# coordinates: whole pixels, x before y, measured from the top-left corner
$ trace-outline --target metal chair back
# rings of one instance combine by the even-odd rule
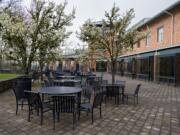
[[[61,113],[74,113],[76,108],[75,106],[76,102],[76,97],[72,95],[73,96],[69,95],[71,96],[64,96],[58,97],[58,101],[57,99],[58,105],[58,111]]]
[[[36,109],[41,108],[42,109],[43,108],[42,103],[40,96],[38,92],[30,91],[25,91],[25,94],[27,98],[29,107],[32,108],[32,107]]]
[[[65,86],[70,87],[74,87],[75,85],[75,83],[70,81],[66,82],[63,82],[62,85]]]
[[[141,85],[142,84],[138,84],[135,90],[135,93],[133,94],[138,95]]]
[[[108,80],[102,80],[101,84],[104,85],[108,84]]]
[[[121,84],[125,85],[126,81],[116,80],[115,84],[116,83],[117,84]]]
[[[95,108],[101,105],[103,97],[103,94],[100,90],[99,92],[95,92],[94,102],[93,103],[93,107]]]
[[[106,96],[109,97],[115,97],[119,92],[119,86],[113,85],[111,86],[106,86]]]
[[[24,91],[26,90],[31,91],[31,80],[18,79],[17,81],[13,82],[13,91],[15,95],[17,101],[21,100],[22,99],[26,98]]]
[[[83,96],[88,99],[90,100],[93,89],[93,87],[91,86],[84,86],[86,87],[82,87],[83,91]]]

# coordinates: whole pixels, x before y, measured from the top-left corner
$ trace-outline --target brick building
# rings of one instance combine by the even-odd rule
[[[151,18],[146,18],[142,20],[133,27],[136,28],[140,31],[146,32],[148,31],[146,38],[142,40],[134,46],[133,50],[122,56],[119,56],[117,70],[119,74],[124,75],[131,76],[129,77],[144,79],[159,82],[165,82],[169,83],[180,84],[180,0],[166,9],[162,11],[153,17]],[[105,68],[106,62],[97,62],[96,65],[100,65],[96,68],[98,72],[100,66]]]

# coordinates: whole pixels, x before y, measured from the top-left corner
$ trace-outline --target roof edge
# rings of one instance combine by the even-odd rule
[[[145,25],[151,22],[155,19],[163,15],[164,14],[166,13],[164,12],[172,9],[176,6],[180,4],[180,0],[178,0],[178,1],[171,5],[167,8],[163,10],[154,16],[150,18],[148,19],[150,20],[145,21],[145,22],[137,27],[137,29],[140,28]]]

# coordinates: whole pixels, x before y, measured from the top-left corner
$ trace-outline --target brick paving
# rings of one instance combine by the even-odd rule
[[[180,135],[180,88],[171,86],[155,84],[155,83],[129,79],[130,78],[123,78],[118,76],[117,79],[126,80],[126,91],[130,92],[134,92],[134,87],[139,83],[143,84],[139,95],[139,104],[134,107],[133,102],[126,104],[115,105],[114,100],[110,101],[108,100],[106,105],[103,105],[102,110],[102,119],[99,118],[99,110],[95,111],[95,120],[94,124],[91,124],[91,117],[82,112],[81,119],[77,124],[75,130],[73,130],[72,120],[72,116],[69,114],[64,114],[62,115],[59,123],[56,123],[56,129],[54,132],[53,128],[52,113],[50,112],[44,114],[44,124],[40,127],[40,118],[34,114],[30,123],[27,121],[27,117],[28,111],[26,106],[22,111],[21,109],[16,117],[15,112],[15,98],[12,90],[7,91],[3,93],[0,93],[0,135],[62,135],[60,134],[67,135]],[[108,79],[110,78],[109,74],[105,74],[103,79]]]

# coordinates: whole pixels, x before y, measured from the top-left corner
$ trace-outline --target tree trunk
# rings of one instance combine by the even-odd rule
[[[29,67],[26,67],[26,69],[25,74],[28,75],[29,75]]]
[[[29,62],[27,66],[26,74],[28,75],[31,69],[31,62]]]
[[[111,70],[112,80],[112,84],[116,83],[115,82],[116,68],[116,61],[112,60],[111,65]]]
[[[115,74],[116,73],[112,72],[112,84],[116,83],[115,82]]]
[[[40,62],[39,61],[40,67],[40,69],[41,81],[43,81],[43,70],[44,64]]]
[[[23,62],[22,64],[22,68],[21,68],[24,74],[27,75],[29,74],[29,69],[26,63],[27,62]]]

